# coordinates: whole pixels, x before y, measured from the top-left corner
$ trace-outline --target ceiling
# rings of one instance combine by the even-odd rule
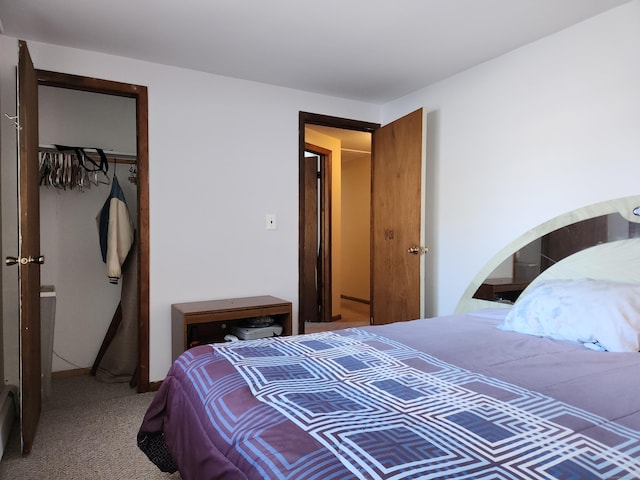
[[[102,1],[70,0],[0,0],[0,18],[6,35],[26,40],[37,41],[127,57],[376,104],[383,104],[624,3],[630,0],[246,0],[116,0]]]
[[[344,161],[356,160],[371,154],[371,133],[367,132],[344,129],[311,124],[307,124],[305,129],[316,131],[324,135],[330,136],[339,139],[341,143],[341,160]]]

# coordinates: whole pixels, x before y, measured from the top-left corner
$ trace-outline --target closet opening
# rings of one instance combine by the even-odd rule
[[[127,382],[139,392],[150,391],[148,371],[149,353],[149,282],[147,93],[145,87],[37,70],[39,107],[40,207],[40,245],[47,261],[41,268],[41,285],[52,285],[56,296],[56,308],[51,367],[53,373],[78,370],[84,373],[89,370],[104,382]],[[115,196],[124,200],[129,218],[133,239],[114,275],[113,262],[105,262],[105,236],[99,226],[114,197],[114,190],[118,192]],[[43,393],[46,397],[46,381],[43,381]],[[42,342],[46,341],[44,328]]]

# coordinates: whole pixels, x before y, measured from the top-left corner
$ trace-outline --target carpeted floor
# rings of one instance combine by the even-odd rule
[[[126,384],[107,384],[96,381],[94,377],[86,375],[73,377],[53,379],[51,396],[44,400],[39,426],[31,453],[23,458],[20,454],[19,428],[16,421],[12,430],[8,446],[0,463],[0,479],[38,480],[43,479],[70,480],[113,480],[117,479],[138,480],[175,480],[180,478],[178,473],[171,475],[160,472],[136,446],[136,435],[145,412],[155,393],[137,394]]]

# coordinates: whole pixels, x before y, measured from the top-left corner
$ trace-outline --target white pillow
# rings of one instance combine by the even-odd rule
[[[630,284],[587,279],[578,280],[548,280],[533,286],[524,292],[507,315],[500,328],[517,332],[566,340],[598,344],[606,350],[614,352],[638,352],[640,348],[640,284]]]

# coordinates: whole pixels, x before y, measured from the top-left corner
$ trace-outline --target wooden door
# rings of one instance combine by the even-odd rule
[[[372,324],[379,324],[416,319],[424,315],[424,279],[423,256],[420,251],[424,238],[423,191],[424,163],[423,134],[424,126],[423,111],[420,109],[375,131],[372,140],[372,197],[371,260],[372,264],[371,293]],[[419,249],[415,254],[408,251],[412,249]]]
[[[19,155],[19,251],[20,329],[20,419],[23,454],[29,453],[33,443],[41,411],[41,360],[40,337],[40,265],[37,260],[40,254],[39,199],[38,132],[38,97],[36,73],[25,42],[19,41],[18,89],[18,110],[19,126],[18,133]]]
[[[303,156],[300,167],[301,186],[300,199],[300,248],[299,253],[300,269],[299,290],[300,294],[299,325],[303,327],[306,321],[330,322],[332,317],[331,218],[331,151],[315,145],[305,144],[305,150],[316,154],[309,157]]]
[[[316,322],[320,320],[319,316],[320,312],[319,307],[320,303],[319,292],[319,237],[318,206],[318,166],[319,157],[315,156],[305,157],[301,166],[303,182],[303,215],[306,220],[302,226],[302,255],[300,267],[301,275],[300,315],[304,321]]]

